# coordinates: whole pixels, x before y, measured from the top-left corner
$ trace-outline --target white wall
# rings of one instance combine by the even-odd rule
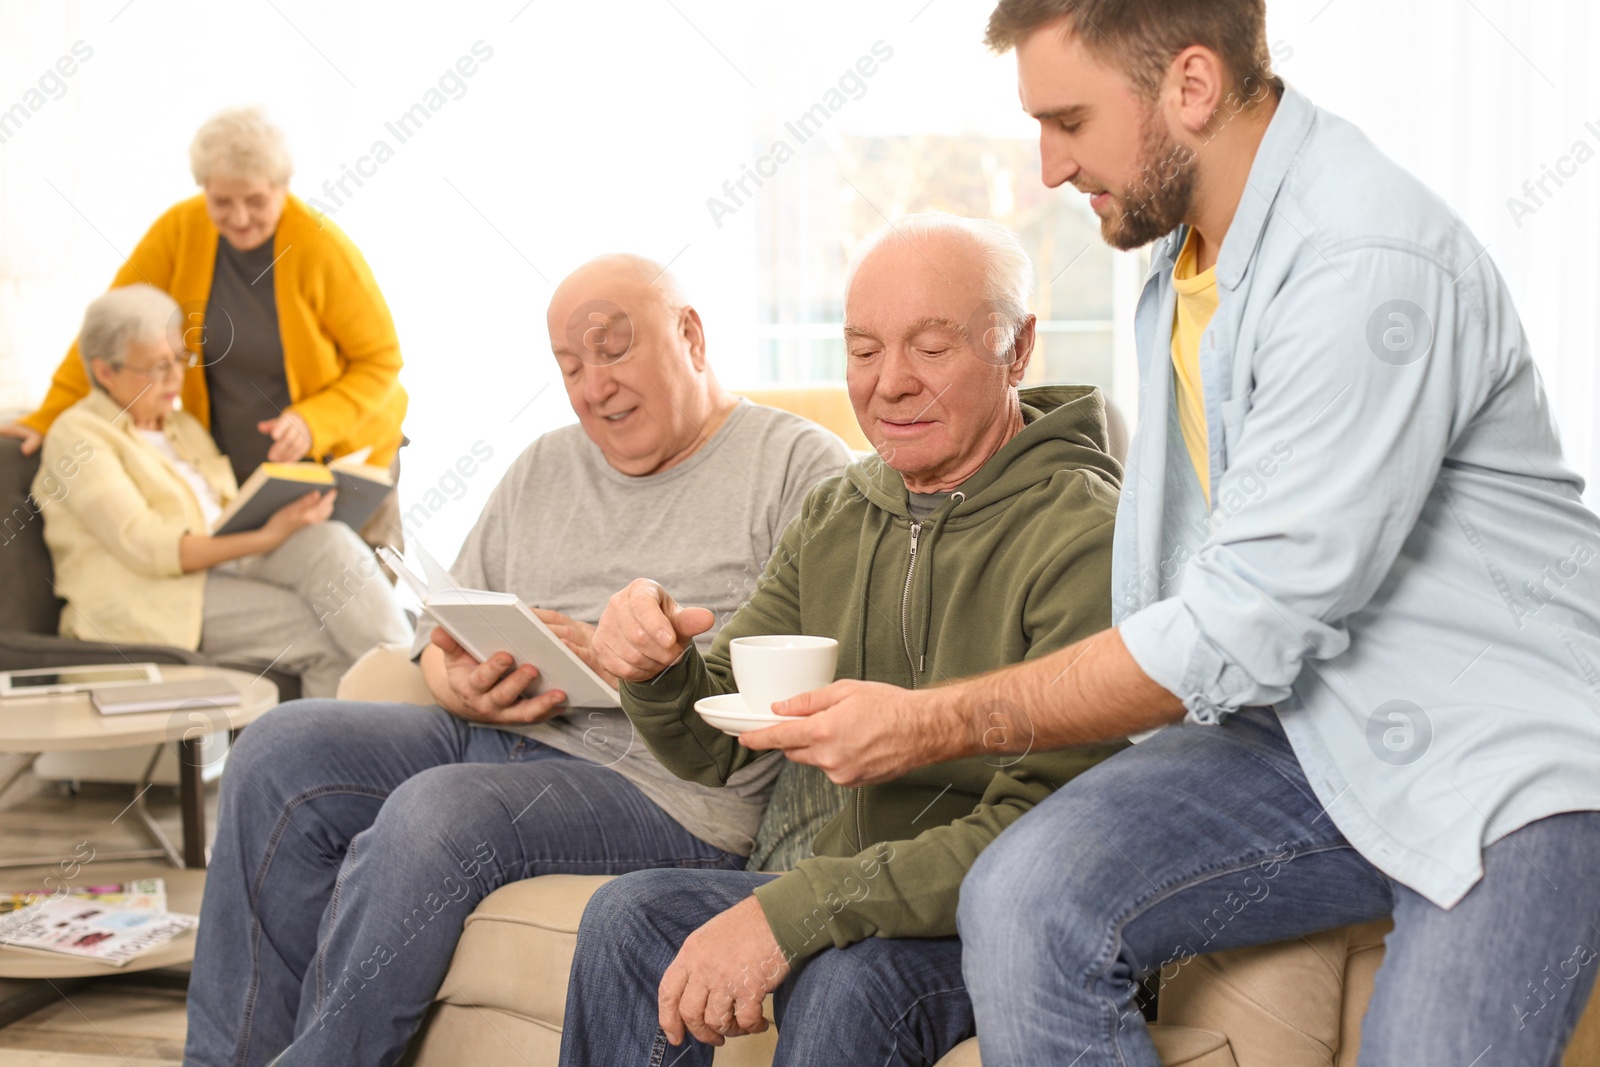
[[[421,533],[438,555],[452,554],[500,472],[531,437],[572,417],[551,372],[542,314],[552,281],[593,253],[623,248],[670,261],[701,309],[725,379],[745,379],[755,324],[753,212],[714,225],[705,201],[752,159],[762,122],[807,109],[875,40],[890,43],[895,55],[834,121],[850,132],[966,132],[1030,138],[1035,132],[1016,106],[1013,60],[988,56],[979,44],[989,0],[826,0],[791,6],[719,0],[614,0],[594,3],[330,4],[301,0],[223,4],[187,0],[0,0],[0,108],[43,101],[0,147],[0,410],[36,402],[88,302],[163,208],[192,192],[185,151],[197,123],[222,105],[263,103],[289,133],[298,168],[292,188],[323,200],[371,261],[399,325],[412,404],[405,490],[408,505],[443,478],[452,498]],[[1600,81],[1586,71],[1596,26],[1582,0],[1521,5],[1505,0],[1269,0],[1271,35],[1293,49],[1280,72],[1315,99],[1361,124],[1387,150],[1440,191],[1474,227],[1515,292],[1577,467],[1598,471],[1595,299],[1600,241],[1600,158],[1589,163],[1536,213],[1515,224],[1504,201],[1582,137],[1600,149]],[[481,41],[494,55],[403,145],[386,128]],[[386,139],[395,155],[338,206],[321,189]],[[46,94],[24,95],[79,41],[94,54]],[[496,456],[458,492],[447,471],[480,438]]]

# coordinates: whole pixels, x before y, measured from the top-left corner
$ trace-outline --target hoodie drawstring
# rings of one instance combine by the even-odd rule
[[[951,494],[950,500],[932,525],[921,548],[918,559],[922,564],[921,587],[922,602],[924,606],[919,648],[919,664],[925,664],[931,631],[932,610],[931,606],[932,588],[932,554],[936,543],[952,513],[966,498],[964,493],[957,491]]]
[[[859,595],[858,630],[856,637],[856,648],[857,658],[854,678],[866,680],[866,651],[865,642],[867,625],[870,609],[870,582],[876,555],[893,521],[888,513],[879,508],[873,508],[880,518],[870,548],[866,551],[858,554],[855,584]],[[867,535],[863,530],[863,541]]]

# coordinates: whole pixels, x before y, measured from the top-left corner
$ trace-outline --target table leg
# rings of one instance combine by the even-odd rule
[[[179,742],[180,800],[184,859],[186,868],[201,869],[206,867],[206,843],[204,795],[199,746],[202,739],[183,738]]]

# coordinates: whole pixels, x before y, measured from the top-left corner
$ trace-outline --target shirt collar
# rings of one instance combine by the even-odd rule
[[[1220,249],[1216,266],[1216,276],[1220,285],[1232,290],[1240,284],[1253,258],[1282,185],[1309,132],[1316,109],[1304,95],[1286,86],[1253,161],[1241,199]],[[1182,246],[1179,239],[1170,249],[1173,255]]]

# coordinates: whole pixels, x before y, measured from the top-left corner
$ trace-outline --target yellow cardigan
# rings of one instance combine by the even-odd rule
[[[44,519],[44,537],[54,562],[56,592],[67,601],[59,624],[62,635],[93,641],[164,644],[195,650],[201,638],[206,571],[184,572],[180,564],[179,544],[185,533],[206,534],[208,530],[196,494],[168,460],[133,428],[132,422],[106,393],[97,389],[57,417],[44,439],[39,473],[32,488]],[[225,505],[237,492],[231,468],[204,427],[184,411],[174,411],[165,420],[164,433],[178,455],[194,464]]]
[[[329,219],[318,219],[302,201],[290,195],[274,238],[274,288],[291,408],[305,419],[312,436],[311,454],[339,456],[371,445],[370,462],[386,466],[398,452],[407,397],[397,378],[403,361],[391,315],[372,273],[358,249]],[[208,217],[202,195],[175,204],[151,227],[113,279],[112,288],[145,281],[170,293],[185,315],[185,344],[204,358],[202,325],[211,287],[219,233]],[[91,391],[75,339],[39,409],[21,421],[43,435],[62,412]],[[187,371],[182,390],[182,407],[208,428],[210,412],[203,366]]]

